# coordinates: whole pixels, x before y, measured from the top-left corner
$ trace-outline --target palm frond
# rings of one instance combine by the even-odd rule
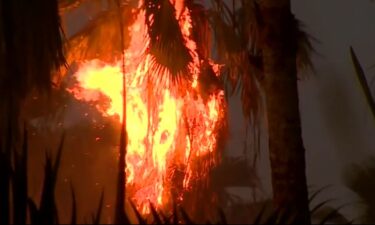
[[[77,8],[85,1],[83,0],[59,0],[58,2],[59,10],[62,12],[69,11],[73,9]]]
[[[366,76],[360,63],[352,47],[351,46],[350,51],[351,57],[356,73],[358,80],[359,81],[365,96],[367,103],[369,106],[373,116],[375,119],[375,102],[373,97],[369,86],[367,81]]]
[[[258,8],[254,1],[242,1],[239,10],[230,10],[228,4],[221,0],[212,0],[213,7],[210,11],[210,18],[211,26],[214,32],[216,45],[219,57],[219,62],[226,64],[226,75],[231,83],[232,93],[233,95],[240,83],[241,97],[243,105],[243,110],[244,114],[248,119],[257,114],[259,107],[259,88],[256,83],[256,77],[260,77],[262,73],[262,61],[256,46],[258,46],[260,20],[258,14]]]
[[[334,209],[331,209],[329,212],[324,218],[319,221],[319,224],[325,224],[330,221],[338,219],[341,220],[344,220],[345,223],[349,223],[348,222],[345,218],[339,211],[343,208],[347,206],[348,206],[348,204],[344,204]],[[344,223],[341,221],[340,221],[340,223]]]
[[[373,178],[375,174],[375,157],[371,157],[362,163],[350,165],[347,169],[345,173],[345,183],[347,187],[355,193],[361,198],[361,202],[365,207],[363,218],[362,217],[364,223],[375,223],[375,193],[374,195],[375,182]]]
[[[65,60],[63,52],[63,45],[60,20],[57,0],[43,0],[37,5],[32,2],[25,0],[21,2],[9,1],[2,1],[2,23],[3,21],[2,31],[3,37],[0,37],[4,42],[4,48],[6,56],[6,73],[1,74],[5,76],[0,78],[0,88],[8,91],[21,99],[23,99],[29,91],[35,88],[39,90],[48,91],[51,87],[51,83],[52,71],[58,69],[61,65],[65,64]]]
[[[125,48],[129,45],[130,35],[128,29],[123,29],[124,33],[124,44],[121,43],[121,35],[118,23],[118,12],[114,9],[108,9],[110,10],[103,11],[92,20],[79,32],[71,37],[66,44],[67,48],[67,62],[71,64],[76,61],[80,62],[80,61],[100,58],[104,62],[112,63],[117,59],[119,59],[122,52],[120,47],[124,46]],[[136,13],[132,13],[133,5],[126,5],[121,7],[122,18],[124,18],[123,25],[127,27],[134,22]]]
[[[184,38],[180,28],[178,20],[176,18],[175,8],[169,0],[145,0],[143,6],[145,13],[145,19],[148,30],[148,34],[150,39],[149,48],[148,52],[153,56],[154,69],[164,70],[168,70],[173,82],[178,82],[182,80],[190,80],[191,78],[189,71],[189,65],[192,61],[192,57],[188,48],[186,47]],[[159,79],[165,79],[164,77]]]
[[[297,69],[299,71],[311,70],[311,71],[315,72],[315,68],[313,63],[312,60],[312,55],[317,53],[313,45],[313,43],[319,43],[319,41],[310,34],[305,31],[305,27],[302,23],[302,22],[296,19],[295,18],[295,22],[297,27],[297,55],[296,59]]]
[[[184,4],[189,10],[191,18],[192,26],[192,38],[197,46],[197,53],[200,59],[206,60],[211,57],[211,49],[212,45],[211,40],[212,38],[211,29],[209,25],[209,16],[208,18],[209,11],[205,8],[203,4],[195,0],[184,0]]]

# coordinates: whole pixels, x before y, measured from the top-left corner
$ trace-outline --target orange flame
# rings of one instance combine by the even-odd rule
[[[127,110],[127,116],[126,120],[128,135],[126,179],[128,190],[131,194],[132,199],[143,213],[149,213],[149,201],[159,209],[168,203],[172,184],[168,184],[167,178],[171,173],[171,168],[182,167],[185,174],[181,186],[185,189],[189,189],[193,177],[190,164],[199,158],[215,151],[217,140],[217,127],[224,117],[223,90],[210,94],[208,100],[203,100],[198,90],[199,60],[197,55],[195,42],[190,39],[191,24],[189,12],[181,1],[176,1],[175,7],[178,15],[182,15],[179,23],[186,42],[186,46],[190,49],[194,60],[190,67],[193,78],[190,88],[185,95],[177,94],[168,89],[163,89],[159,91],[154,91],[153,86],[148,83],[147,76],[160,76],[148,70],[151,59],[150,55],[142,56],[146,51],[145,47],[148,43],[147,30],[144,19],[144,12],[140,12],[135,23],[130,27],[131,39],[130,45],[126,52],[126,65],[127,94],[126,98]],[[122,92],[122,77],[120,60],[112,64],[106,64],[97,59],[82,63],[75,75],[78,84],[68,90],[78,99],[84,101],[94,101],[98,110],[105,116],[116,116],[119,123],[122,119],[122,109],[123,105]]]

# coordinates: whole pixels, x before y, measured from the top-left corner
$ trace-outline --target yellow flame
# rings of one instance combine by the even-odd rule
[[[203,101],[198,92],[197,81],[199,74],[199,61],[196,51],[196,44],[190,37],[191,19],[188,11],[181,1],[176,1],[175,7],[178,15],[182,15],[180,22],[180,26],[186,42],[186,46],[190,49],[194,60],[190,66],[193,79],[191,87],[184,96],[176,94],[167,89],[156,92],[153,86],[147,82],[147,76],[161,76],[153,71],[149,71],[149,67],[151,56],[141,57],[145,53],[148,42],[147,31],[144,19],[144,12],[140,12],[135,23],[130,27],[131,39],[130,45],[126,52],[126,66],[127,94],[126,99],[127,111],[126,120],[128,135],[128,141],[126,161],[127,185],[132,186],[135,190],[131,197],[144,214],[149,212],[149,202],[160,208],[168,202],[168,197],[170,184],[166,184],[166,179],[170,166],[181,164],[185,169],[185,176],[182,184],[185,189],[189,187],[192,176],[190,163],[199,158],[215,150],[217,137],[215,132],[217,125],[223,120],[223,91],[211,94],[207,102]],[[122,78],[120,61],[110,64],[104,63],[97,59],[81,63],[75,75],[78,84],[68,90],[78,99],[84,101],[93,101],[100,112],[107,117],[116,116],[118,124],[122,119],[122,108],[123,104],[122,93]]]

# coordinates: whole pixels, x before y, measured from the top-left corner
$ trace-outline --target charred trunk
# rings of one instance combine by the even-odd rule
[[[276,210],[283,210],[287,209],[290,212],[297,213],[294,222],[305,224],[310,224],[310,218],[308,204],[308,197],[307,184],[305,170],[305,151],[302,139],[297,80],[296,57],[297,47],[296,24],[290,8],[290,1],[286,0],[278,1],[266,0],[261,2],[260,8],[263,21],[264,31],[264,44],[262,49],[263,53],[264,71],[265,76],[263,82],[266,95],[267,114],[269,138],[269,147],[272,178],[273,194],[273,201]]]

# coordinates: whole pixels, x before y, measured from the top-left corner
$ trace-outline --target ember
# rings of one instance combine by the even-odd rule
[[[149,41],[144,12],[140,11],[134,24],[130,27],[131,39],[130,45],[125,51],[125,60],[127,92],[126,100],[127,110],[126,120],[128,136],[126,179],[128,195],[144,215],[149,213],[149,202],[159,209],[165,209],[172,199],[171,192],[176,187],[181,187],[174,199],[182,200],[184,191],[190,190],[193,179],[206,179],[210,168],[204,167],[203,171],[195,172],[192,164],[204,156],[215,153],[217,145],[218,129],[224,118],[224,112],[223,91],[219,89],[203,98],[199,81],[200,61],[197,54],[195,44],[190,35],[191,25],[189,11],[183,6],[182,1],[177,1],[175,5],[176,15],[183,15],[179,18],[180,28],[194,61],[188,66],[193,77],[185,91],[174,91],[173,87],[166,88],[158,86],[147,78],[161,76],[170,77],[167,70],[161,72],[148,70],[153,56],[148,53],[146,47]],[[74,76],[78,82],[67,90],[78,100],[94,102],[97,109],[106,117],[114,117],[114,121],[121,123],[123,108],[121,59],[111,64],[105,63],[98,58],[81,63]],[[182,174],[183,179],[170,179],[171,174]],[[218,66],[210,62],[211,67]],[[215,75],[219,76],[216,69]]]

